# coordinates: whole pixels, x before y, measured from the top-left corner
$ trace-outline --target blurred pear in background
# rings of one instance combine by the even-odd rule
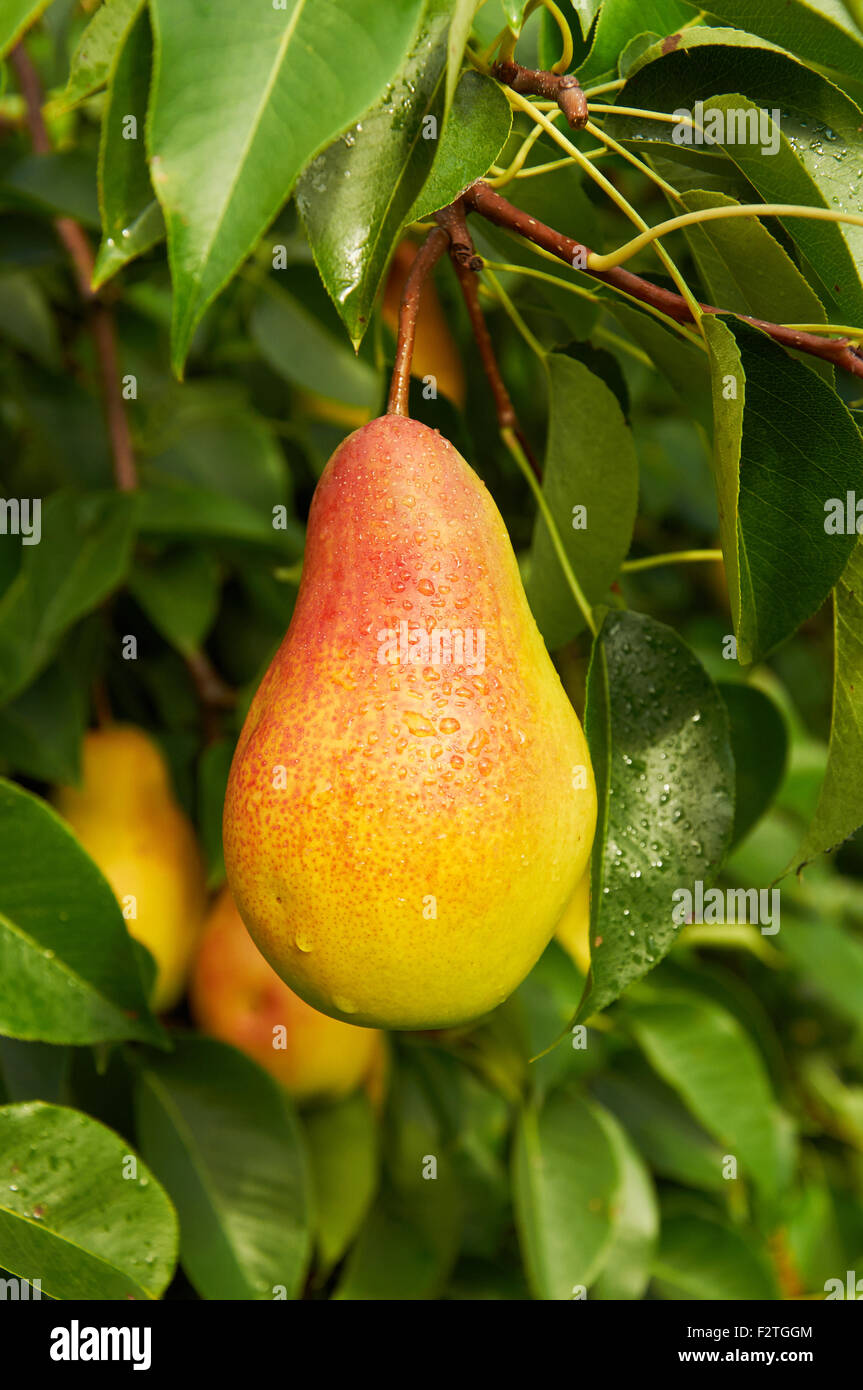
[[[296,995],[278,976],[258,950],[242,922],[229,889],[223,889],[210,911],[192,975],[189,1004],[200,1030],[243,1051],[273,1075],[297,1101],[342,1099],[365,1083],[371,1099],[379,1105],[385,1084],[386,1052],[383,1036],[378,1030],[352,1026],[321,1014]],[[276,1029],[284,1027],[284,1047],[278,1046]]]
[[[116,725],[88,732],[84,739],[80,787],[58,787],[54,799],[56,807],[109,882],[121,906],[128,930],[154,956],[157,972],[150,1003],[155,1012],[169,1011],[181,999],[200,934],[206,905],[204,869],[192,825],[176,801],[166,761],[154,741],[144,731],[129,725]]]

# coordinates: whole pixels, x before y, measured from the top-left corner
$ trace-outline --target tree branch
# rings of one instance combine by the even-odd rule
[[[491,338],[479,301],[476,273],[482,266],[482,260],[476,255],[467,225],[465,209],[461,199],[436,214],[437,223],[448,233],[450,257],[461,289],[484,370],[493,396],[499,428],[513,430],[536,477],[541,478],[541,470],[518,420],[515,409],[499,369]]]
[[[575,267],[599,281],[622,290],[638,301],[651,305],[679,323],[693,322],[692,313],[684,298],[620,267],[604,271],[591,270],[588,264],[590,249],[585,245],[549,227],[511,204],[481,179],[474,184],[461,196],[465,205],[499,227],[519,235],[550,253],[571,267]],[[736,315],[760,329],[781,345],[825,360],[858,377],[863,378],[863,355],[845,338],[830,339],[747,315]],[[708,304],[699,304],[703,313],[713,315],[731,312]]]
[[[404,286],[400,306],[397,348],[387,408],[387,414],[409,415],[409,391],[417,318],[423,285],[430,272],[449,244],[449,236],[439,227],[435,227],[429,234],[413,261]]]
[[[523,95],[534,95],[557,102],[572,129],[584,129],[589,117],[587,99],[576,76],[572,74],[558,74],[543,70],[531,70],[511,60],[503,60],[496,63],[491,72],[500,82]]]
[[[56,231],[71,260],[80,297],[87,313],[98,366],[101,393],[111,447],[116,485],[120,491],[133,491],[137,485],[137,474],[130,431],[122,393],[116,335],[113,317],[106,305],[90,286],[95,258],[89,239],[79,224],[70,218],[60,217],[54,220]],[[39,74],[22,44],[11,55],[27,110],[27,124],[34,152],[38,155],[50,154],[52,146],[42,112],[43,95]]]
[[[222,734],[222,714],[234,708],[237,702],[236,692],[226,683],[203,650],[199,649],[187,654],[184,659],[186,667],[194,685],[201,711],[204,735],[206,744],[214,743]]]

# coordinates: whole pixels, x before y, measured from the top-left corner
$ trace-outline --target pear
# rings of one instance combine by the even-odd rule
[[[568,953],[583,975],[587,975],[591,967],[590,936],[590,874],[589,867],[575,889],[555,932],[555,937]]]
[[[521,982],[544,949],[588,861],[595,827],[596,793],[586,740],[531,616],[505,526],[487,490],[454,448],[436,432],[411,419],[387,414],[349,435],[329,461],[312,501],[301,585],[290,627],[251,704],[234,756],[226,796],[223,829],[226,869],[238,909],[258,947],[282,978],[313,1007],[348,1022],[394,1029],[442,1029],[480,1018],[501,1003]]]
[[[350,1026],[312,1009],[280,979],[254,945],[237,912],[230,890],[222,890],[210,911],[192,972],[189,993],[191,1012],[201,1031],[240,1049],[271,1073],[297,1101],[330,1101],[343,1098],[365,1083],[374,1096],[380,1096],[386,1052],[383,1036],[378,1031]]]
[[[115,725],[86,733],[83,746],[81,786],[57,788],[53,801],[85,849],[100,868],[120,901],[128,931],[150,951],[158,967],[150,1004],[157,1013],[171,1009],[182,996],[202,926],[206,903],[205,874],[192,826],[174,798],[167,766],[159,749],[144,731],[132,726]]]

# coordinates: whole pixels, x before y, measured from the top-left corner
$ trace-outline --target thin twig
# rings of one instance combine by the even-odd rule
[[[226,683],[210,661],[205,652],[199,650],[186,655],[185,663],[194,682],[201,703],[210,708],[225,710],[234,708],[237,699],[236,692]]]
[[[512,90],[526,96],[534,95],[555,101],[565,116],[571,128],[576,130],[584,128],[588,119],[588,102],[575,74],[560,74],[548,71],[529,69],[511,60],[504,60],[494,64],[492,75]]]
[[[678,323],[693,323],[693,315],[682,296],[659,286],[620,267],[598,272],[589,268],[588,261],[591,251],[587,246],[551,228],[510,203],[480,179],[462,195],[464,203],[493,224],[523,237],[567,264],[601,282],[623,291],[636,300],[657,309]],[[735,315],[763,331],[781,345],[830,362],[855,376],[863,378],[863,358],[846,339],[826,340],[813,333],[804,332],[748,315]],[[699,306],[702,313],[712,315],[732,312],[702,302]]]
[[[133,491],[137,485],[137,473],[129,425],[122,393],[117,342],[113,316],[103,301],[92,289],[91,282],[94,263],[93,251],[86,233],[76,221],[65,216],[55,219],[56,231],[71,260],[80,297],[88,314],[90,330],[94,344],[117,488],[121,491]],[[34,151],[38,156],[51,153],[52,145],[42,112],[43,94],[39,75],[24,47],[19,44],[11,55],[27,110],[27,125]]]
[[[520,426],[514,406],[500,371],[489,331],[479,302],[477,273],[484,263],[476,254],[467,226],[465,208],[461,201],[457,201],[435,215],[439,225],[447,232],[450,242],[450,257],[458,279],[483,367],[492,393],[500,430],[513,430],[536,477],[541,479],[541,469]]]
[[[86,232],[74,219],[63,217],[55,219],[55,227],[71,261],[80,298],[87,311],[99,369],[101,391],[112,452],[116,485],[120,491],[133,491],[137,486],[137,475],[130,431],[121,387],[119,357],[113,315],[91,284],[94,262],[93,250]],[[185,655],[185,664],[194,684],[203,715],[207,740],[211,741],[220,735],[220,713],[236,706],[236,694],[224,680],[202,650]],[[50,154],[52,147],[42,111],[42,89],[38,73],[23,46],[18,45],[12,56],[27,111],[27,123],[34,151],[39,155]],[[104,719],[107,706],[100,704],[101,692],[97,687],[96,694],[99,716]]]
[[[222,714],[236,707],[237,693],[225,682],[202,649],[186,654],[184,658],[186,668],[194,684],[200,708],[205,742],[210,745],[222,736]]]
[[[429,234],[413,261],[404,286],[400,307],[396,355],[386,413],[404,416],[409,415],[409,391],[417,318],[423,286],[427,277],[440,257],[448,248],[450,236],[438,225]]]

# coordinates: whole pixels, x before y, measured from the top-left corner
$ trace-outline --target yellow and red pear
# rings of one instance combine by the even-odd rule
[[[259,949],[288,984],[314,1007],[348,1022],[399,1029],[447,1028],[485,1015],[518,987],[547,944],[589,858],[596,818],[595,788],[586,741],[531,615],[505,526],[484,484],[445,438],[414,420],[387,414],[348,436],[327,465],[312,503],[301,587],[289,629],[252,703],[234,755],[225,804],[224,843],[228,877],[239,911]]]
[[[364,1084],[379,1103],[386,1060],[386,1046],[382,1035],[373,1029],[352,1027],[311,1008],[276,975],[246,932],[227,887],[217,897],[209,913],[190,981],[189,996],[192,1015],[202,1031],[243,1051],[271,1073],[298,1100],[338,1100]]]
[[[591,967],[590,932],[590,871],[588,867],[575,889],[555,932],[555,937],[568,953],[578,967],[582,974],[587,975]]]

